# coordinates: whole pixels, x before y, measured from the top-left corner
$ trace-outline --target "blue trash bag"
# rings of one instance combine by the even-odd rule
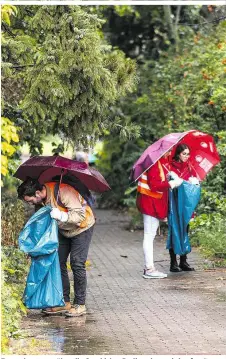
[[[19,246],[21,250],[31,256],[31,264],[23,297],[23,301],[26,307],[30,309],[38,309],[65,305],[63,294],[61,274],[58,253],[58,228],[56,220],[51,218],[50,212],[53,208],[46,206],[37,211],[28,221],[19,236]]]
[[[201,189],[199,185],[193,185],[186,181],[182,181],[184,182],[179,187],[169,191],[169,203],[168,226],[168,236],[166,245],[166,249],[173,249],[175,254],[184,255],[191,252],[191,247],[187,229],[189,222],[196,207],[199,202],[201,193]]]

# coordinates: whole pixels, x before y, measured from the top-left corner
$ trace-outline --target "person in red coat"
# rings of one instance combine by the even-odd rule
[[[182,183],[181,179],[172,180],[168,182],[167,178],[167,174],[169,171],[169,164],[168,157],[171,152],[167,152],[162,158],[157,161],[150,169],[143,173],[139,180],[137,190],[137,209],[143,214],[144,228],[143,248],[145,264],[143,277],[146,279],[151,278],[164,278],[168,275],[158,271],[154,268],[153,250],[153,242],[159,225],[159,221],[165,219],[168,213],[168,192],[169,188],[173,188],[178,186]]]
[[[189,162],[190,148],[184,143],[180,143],[176,148],[174,156],[170,164],[170,171],[171,177],[175,179],[180,178],[184,180],[188,181],[194,184],[197,184],[198,180],[196,177],[196,173],[195,171]],[[178,267],[176,255],[173,250],[173,248],[169,249],[170,257],[170,272],[191,271],[195,270],[187,262],[187,256],[185,255],[180,256],[180,262]]]

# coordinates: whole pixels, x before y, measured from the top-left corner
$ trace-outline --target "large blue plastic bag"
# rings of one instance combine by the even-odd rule
[[[188,234],[187,227],[194,211],[196,207],[199,202],[201,193],[201,189],[199,185],[193,185],[186,181],[182,181],[184,182],[177,188],[169,192],[169,204],[168,227],[168,235],[166,247],[168,249],[173,249],[175,254],[184,255],[191,252],[190,240]]]
[[[63,297],[62,281],[61,277],[59,260],[58,255],[58,228],[56,220],[52,219],[50,215],[51,207],[47,206],[42,208],[33,215],[26,224],[19,236],[19,246],[21,250],[31,256],[31,264],[23,297],[23,301],[26,307],[30,309],[39,309],[48,307],[61,306],[65,305]]]

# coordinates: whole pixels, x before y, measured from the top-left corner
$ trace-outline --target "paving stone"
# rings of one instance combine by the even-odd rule
[[[51,341],[55,352],[64,354],[77,355],[159,355],[164,354],[187,355],[203,355],[226,354],[226,269],[217,269],[213,271],[204,271],[203,266],[204,260],[195,249],[187,258],[197,270],[190,273],[169,273],[169,256],[165,246],[165,238],[159,236],[154,243],[154,256],[157,268],[169,275],[164,279],[142,279],[143,272],[142,231],[131,232],[125,229],[128,224],[128,218],[116,211],[96,210],[97,222],[88,258],[91,264],[87,272],[88,278],[87,303],[88,313],[85,317],[76,318],[52,317],[40,319],[40,312],[31,313],[23,324],[26,330],[30,326],[31,331],[36,337],[40,336]]]
[[[118,343],[123,350],[123,354],[133,354],[133,348],[137,349],[137,354],[226,354],[226,326],[225,321],[226,307],[224,302],[216,302],[216,284],[215,276],[211,278],[202,268],[202,259],[195,249],[188,257],[191,264],[198,268],[198,272],[175,274],[170,272],[168,278],[160,280],[146,280],[142,279],[143,264],[142,241],[142,231],[130,232],[125,230],[126,223],[122,222],[122,217],[110,211],[96,211],[100,219],[96,228],[89,256],[93,269],[89,270],[87,303],[93,311],[97,323],[100,315],[104,312],[108,319],[106,326],[111,322],[111,328]],[[167,273],[169,269],[169,257],[165,247],[165,240],[159,237],[154,244],[154,256],[157,268]],[[110,354],[120,354],[120,349],[114,350]],[[103,312],[99,313],[97,308],[102,308]],[[112,344],[108,343],[110,349]]]

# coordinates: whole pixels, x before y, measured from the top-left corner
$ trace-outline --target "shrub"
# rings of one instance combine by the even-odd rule
[[[25,286],[25,281],[26,275],[24,274],[28,272],[28,260],[25,255],[16,248],[12,246],[2,246],[2,266],[1,270],[2,284],[1,294],[2,300],[2,306],[1,310],[2,320],[2,352],[7,354],[7,349],[10,337],[17,337],[18,333],[21,316],[26,313],[26,309],[21,300]]]
[[[29,261],[25,255],[17,247],[19,233],[23,226],[25,221],[25,212],[22,202],[10,197],[8,192],[6,200],[3,196],[2,207],[2,263],[1,270],[2,286],[1,291],[2,303],[1,307],[2,325],[2,352],[7,355],[8,349],[9,338],[18,336],[20,320],[23,314],[26,314],[26,309],[22,302],[22,297],[25,286],[25,281],[28,270]]]
[[[190,225],[191,231],[191,240],[193,245],[198,245],[205,256],[213,259],[216,265],[225,266],[226,264],[226,225],[225,221],[226,209],[226,198],[223,196],[216,196],[216,193],[210,192],[204,190],[202,194],[202,201],[199,207],[199,211],[203,212],[193,220]]]

